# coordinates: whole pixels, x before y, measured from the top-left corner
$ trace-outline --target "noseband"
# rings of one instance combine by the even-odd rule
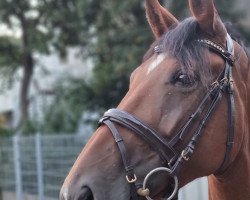
[[[221,100],[223,92],[227,94],[228,106],[228,127],[226,149],[224,159],[218,171],[219,174],[224,171],[228,166],[230,160],[234,137],[234,116],[235,110],[234,105],[233,88],[232,67],[234,62],[233,58],[234,52],[233,42],[229,34],[227,37],[227,50],[218,45],[214,42],[207,39],[200,39],[195,41],[205,46],[222,57],[225,61],[225,65],[224,69],[213,84],[211,84],[210,88],[200,103],[198,107],[189,119],[175,136],[169,141],[162,137],[162,135],[145,123],[134,116],[124,111],[117,109],[109,109],[100,120],[99,125],[105,124],[110,130],[118,146],[126,173],[126,178],[131,187],[131,198],[134,200],[144,197],[149,200],[153,200],[149,197],[150,192],[147,186],[147,182],[152,175],[160,171],[166,171],[174,180],[174,186],[172,194],[164,199],[169,200],[176,198],[179,187],[178,186],[178,175],[184,163],[188,161],[193,153],[199,138],[202,134],[205,127],[214,112],[216,107]],[[138,184],[136,175],[135,175],[133,166],[128,158],[125,146],[123,140],[114,124],[117,124],[129,130],[142,139],[158,153],[163,162],[163,166],[150,171],[145,178],[143,184]],[[188,143],[184,148],[180,148],[183,140],[187,135],[190,129],[197,120],[199,120],[199,124]],[[202,115],[202,120],[197,118]]]

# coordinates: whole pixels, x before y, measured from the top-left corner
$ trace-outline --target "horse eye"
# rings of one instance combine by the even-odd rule
[[[181,73],[177,73],[175,77],[174,76],[174,80],[173,83],[178,85],[180,86],[187,87],[191,87],[195,84],[195,80],[194,78],[189,76],[186,74]]]

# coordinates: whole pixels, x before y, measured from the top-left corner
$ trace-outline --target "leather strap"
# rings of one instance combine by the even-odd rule
[[[233,83],[232,66],[227,63],[226,63],[228,70],[228,81],[227,92],[226,90],[228,97],[227,96],[228,106],[228,130],[226,146],[226,152],[222,163],[216,174],[221,174],[226,170],[229,165],[232,152],[232,150],[234,142],[234,134],[235,114],[235,103],[233,95]],[[232,54],[233,55],[234,53],[233,42],[230,36],[228,35],[227,43],[227,47]]]
[[[171,148],[168,144],[166,140],[155,130],[148,125],[143,122],[130,114],[124,111],[122,111],[118,109],[111,109],[106,112],[105,112],[104,116],[100,121],[99,123],[101,123],[107,119],[108,119],[130,130],[141,138],[155,150],[159,154],[163,161],[164,162],[169,162],[172,157],[176,155],[176,154],[175,150]]]
[[[135,175],[133,167],[130,163],[128,159],[127,154],[126,148],[124,144],[123,140],[118,131],[114,125],[110,120],[106,120],[102,122],[110,129],[110,130],[119,149],[120,153],[123,163],[126,172],[126,176],[127,180],[130,180],[131,182],[130,186],[131,196],[133,200],[137,200],[138,198],[137,192],[136,181],[137,177]]]

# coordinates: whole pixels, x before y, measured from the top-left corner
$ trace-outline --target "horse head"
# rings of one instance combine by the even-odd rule
[[[250,118],[249,95],[249,81],[248,58],[242,47],[230,37],[215,8],[213,0],[189,0],[190,9],[193,16],[180,22],[167,10],[161,6],[157,0],[146,0],[146,13],[149,24],[155,36],[155,41],[145,55],[142,64],[133,71],[130,80],[129,90],[116,109],[112,109],[106,112],[100,121],[100,125],[80,154],[68,175],[61,190],[61,200],[99,200],[160,199],[164,197],[168,199],[176,198],[176,192],[186,184],[199,177],[211,175],[210,184],[217,187],[222,179],[236,169],[249,171],[249,142],[249,122]],[[224,186],[220,185],[217,189],[211,188],[213,199],[247,199],[246,195],[250,195],[249,186],[241,197],[238,193],[227,195]],[[241,180],[245,180],[244,176],[240,176]],[[243,152],[247,152],[244,157]]]

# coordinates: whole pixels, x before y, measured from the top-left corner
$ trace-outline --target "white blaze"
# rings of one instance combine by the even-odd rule
[[[153,71],[154,69],[158,67],[161,62],[165,59],[166,55],[164,54],[160,54],[158,55],[157,55],[153,61],[151,63],[148,68],[147,75]]]

